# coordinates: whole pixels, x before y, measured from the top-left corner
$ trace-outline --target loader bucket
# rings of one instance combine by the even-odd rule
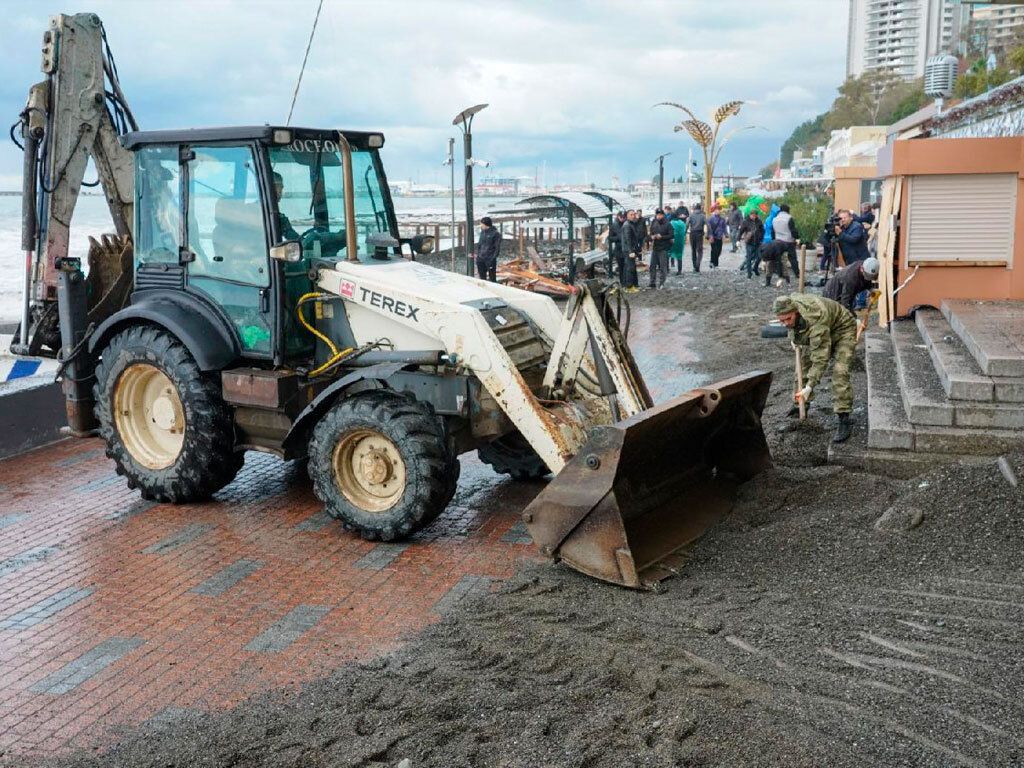
[[[595,578],[633,588],[654,588],[660,580],[676,572],[685,560],[685,548],[731,509],[737,485],[773,465],[761,424],[761,416],[770,386],[772,373],[757,371],[689,392],[614,425],[596,427],[578,453],[524,511],[523,518],[535,543],[545,554]]]

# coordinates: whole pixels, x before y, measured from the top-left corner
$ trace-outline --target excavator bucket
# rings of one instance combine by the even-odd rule
[[[544,553],[598,579],[633,588],[655,588],[659,581],[678,571],[685,560],[685,548],[731,509],[737,485],[773,465],[760,420],[773,376],[768,372],[757,371],[689,392],[613,425],[596,427],[578,453],[522,513],[533,540]]]

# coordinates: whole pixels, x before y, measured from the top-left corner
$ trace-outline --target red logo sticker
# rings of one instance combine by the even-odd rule
[[[340,285],[340,294],[345,297],[352,298],[354,295],[355,286],[354,283],[347,281],[342,281]]]

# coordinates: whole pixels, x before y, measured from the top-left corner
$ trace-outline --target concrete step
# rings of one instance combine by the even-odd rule
[[[894,349],[900,390],[906,413],[911,424],[927,426],[948,426],[983,428],[1024,429],[1024,404],[1016,404],[955,400],[948,399],[928,349],[916,325],[907,321],[895,321],[891,327],[891,338]]]
[[[865,357],[867,373],[868,405],[868,447],[872,449],[889,450],[914,450],[914,431],[905,413],[897,381],[896,365],[888,334],[883,331],[870,331],[865,336]]]
[[[916,323],[923,341],[927,346],[941,383],[948,397],[954,400],[1024,403],[1024,378],[1006,377],[993,378],[984,374],[974,357],[941,312],[931,309],[919,309],[915,314]]]
[[[940,310],[974,357],[984,374],[995,377],[1024,377],[1024,301],[999,301],[953,300],[944,299]]]
[[[866,358],[868,378],[868,448],[883,450],[907,450],[917,452],[990,456],[1021,449],[1024,445],[1024,430],[971,428],[954,426],[916,425],[911,423],[907,416],[900,390],[895,351],[888,334],[883,331],[873,331],[866,335]]]

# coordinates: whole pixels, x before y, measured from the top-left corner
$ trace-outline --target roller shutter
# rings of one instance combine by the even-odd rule
[[[993,262],[1011,264],[1014,241],[1016,202],[1018,182],[1017,173],[1001,174],[962,174],[914,176],[909,179],[908,220],[905,230],[907,241],[906,258],[910,264],[925,262]]]

